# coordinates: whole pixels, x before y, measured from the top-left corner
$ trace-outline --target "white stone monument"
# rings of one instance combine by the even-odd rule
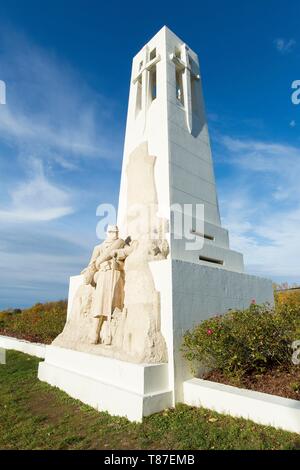
[[[63,332],[47,349],[45,361],[39,366],[39,378],[64,390],[72,396],[101,410],[139,420],[144,416],[183,401],[183,381],[191,377],[191,373],[180,351],[183,333],[205,318],[226,312],[229,308],[242,309],[249,306],[253,298],[258,303],[273,302],[272,281],[244,274],[243,256],[229,248],[228,232],[221,225],[207,124],[205,116],[198,56],[167,27],[163,27],[133,59],[118,215],[118,226],[109,228],[107,241],[95,248],[90,263],[80,276],[71,277],[70,284],[67,323]]]

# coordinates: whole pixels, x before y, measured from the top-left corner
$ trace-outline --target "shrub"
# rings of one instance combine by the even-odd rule
[[[12,309],[8,310],[0,311],[0,328],[3,328],[7,321],[11,319],[12,319],[13,315],[16,315],[22,312],[20,309]]]
[[[275,291],[275,296],[276,306],[280,308],[286,306],[291,307],[300,308],[300,289],[293,289],[295,290]]]
[[[298,393],[299,391],[300,393],[300,383],[296,382],[292,382],[290,386],[293,391]]]
[[[260,374],[273,367],[291,365],[291,342],[297,338],[297,325],[299,325],[299,309],[286,305],[278,310],[267,305],[260,306],[254,304],[244,311],[230,311],[224,315],[207,319],[185,334],[182,348],[185,357],[192,362],[199,362],[204,366],[222,371],[225,375],[241,377],[245,374],[252,373]]]
[[[62,331],[66,321],[67,301],[62,301],[54,302],[50,302],[43,304],[39,303],[30,308],[26,309],[21,313],[13,315],[8,315],[4,312],[0,312],[0,327],[3,333],[5,334],[43,343],[51,343],[56,336]]]

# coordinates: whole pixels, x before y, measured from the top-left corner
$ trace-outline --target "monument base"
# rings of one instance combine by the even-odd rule
[[[50,345],[46,347],[45,361],[39,364],[38,378],[43,381],[64,391],[72,397],[100,411],[107,411],[112,415],[125,416],[131,421],[141,421],[143,417],[172,406],[173,402],[173,394],[168,385],[168,364],[136,364],[68,349],[58,347]]]
[[[178,260],[172,260],[173,313],[173,336],[175,372],[175,402],[183,400],[183,382],[193,377],[190,364],[184,358],[180,350],[184,333],[203,321],[217,315],[224,314],[230,310],[243,310],[248,308],[252,302],[259,304],[268,303],[274,305],[274,294],[271,280],[258,277],[241,272],[236,272],[221,268],[206,266]]]

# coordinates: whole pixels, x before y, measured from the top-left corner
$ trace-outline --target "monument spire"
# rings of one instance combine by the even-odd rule
[[[129,210],[127,197],[128,189],[128,166],[131,154],[142,144],[146,144],[148,154],[156,156],[155,169],[155,184],[157,195],[157,212],[167,220],[170,230],[168,236],[172,258],[194,262],[209,266],[216,266],[243,273],[244,268],[242,255],[230,249],[228,233],[221,225],[209,136],[204,107],[198,57],[196,53],[165,26],[142,48],[133,59],[122,173],[119,203],[118,224],[124,236],[128,230],[126,220]],[[186,239],[180,235],[184,232],[188,236],[189,244],[193,237],[201,250],[186,250]],[[140,193],[147,188],[141,187],[135,201],[131,199],[131,204],[138,204],[142,198]],[[197,213],[196,206],[202,206],[202,217]],[[174,220],[178,221],[181,216],[183,221],[174,225]],[[189,218],[183,213],[191,211]]]

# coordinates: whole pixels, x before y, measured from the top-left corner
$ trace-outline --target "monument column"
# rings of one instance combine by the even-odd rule
[[[243,255],[230,249],[228,232],[221,224],[209,135],[205,113],[198,55],[165,26],[142,48],[133,59],[119,200],[118,223],[122,237],[131,235],[128,222],[132,217],[132,205],[144,204],[143,215],[147,210],[147,195],[148,188],[140,181],[139,173],[129,164],[133,154],[139,153],[141,159],[154,158],[154,178],[156,215],[164,221],[165,231],[163,235],[168,242],[170,251],[167,260],[149,263],[156,288],[160,295],[161,321],[161,330],[167,344],[168,354],[169,385],[174,392],[174,403],[182,399],[182,382],[190,376],[190,372],[180,352],[182,337],[185,331],[209,316],[224,313],[229,308],[246,308],[254,297],[260,303],[273,300],[272,282],[244,274]],[[127,187],[129,183],[136,188],[132,198],[132,188]],[[155,93],[150,88],[155,82]],[[144,99],[140,101],[141,88]]]

